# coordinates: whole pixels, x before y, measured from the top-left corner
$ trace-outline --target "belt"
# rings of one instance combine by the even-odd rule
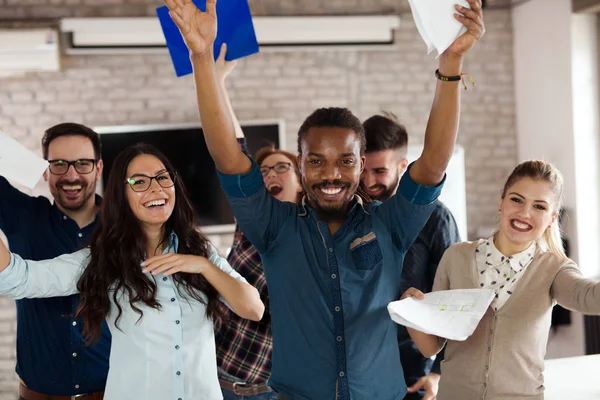
[[[253,396],[262,394],[272,392],[271,388],[265,383],[259,383],[257,384],[241,382],[230,382],[226,380],[219,379],[219,381],[221,388],[230,391],[239,396]]]
[[[28,388],[22,384],[20,384],[19,391],[20,398],[24,400],[103,400],[104,392],[96,392],[84,394],[80,394],[71,396],[56,396],[43,394],[32,390]]]

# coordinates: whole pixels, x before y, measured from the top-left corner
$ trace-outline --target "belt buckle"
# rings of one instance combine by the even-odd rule
[[[75,395],[71,396],[71,400],[74,400],[83,398],[88,396],[90,394],[77,394],[79,395]]]
[[[233,382],[232,385],[234,394],[238,396],[242,396],[243,394],[238,392],[237,389],[239,387],[244,387],[248,384],[245,382]]]

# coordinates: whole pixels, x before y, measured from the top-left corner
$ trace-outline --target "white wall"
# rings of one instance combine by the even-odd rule
[[[572,16],[572,68],[574,135],[575,153],[576,207],[579,212],[579,219],[577,224],[578,250],[578,263],[583,273],[587,276],[600,276],[600,261],[598,241],[600,237],[599,182],[599,139],[600,127],[599,114],[600,110],[599,93],[600,85],[599,81],[598,42],[598,16],[589,14],[577,14]]]
[[[599,171],[598,165],[599,103],[597,17],[571,14],[571,0],[532,0],[513,9],[514,72],[518,157],[520,161],[533,158],[543,159],[552,163],[560,169],[565,179],[564,205],[568,212],[568,218],[563,227],[571,242],[571,256],[588,276],[600,274],[600,267],[597,242],[600,234],[600,224],[598,187]],[[584,354],[583,317],[574,312],[572,326],[561,327],[550,335],[547,358],[574,356]]]

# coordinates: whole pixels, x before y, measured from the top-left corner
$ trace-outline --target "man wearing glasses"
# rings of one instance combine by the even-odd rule
[[[74,252],[86,245],[96,222],[101,198],[95,194],[96,184],[102,173],[101,146],[97,133],[85,126],[73,123],[63,123],[46,130],[42,140],[43,156],[50,163],[44,175],[54,200],[53,204],[46,197],[32,197],[17,190],[5,178],[0,176],[0,228],[6,236],[11,250],[26,259],[39,260],[53,258],[66,253]],[[66,297],[17,300],[17,362],[16,371],[21,380],[19,398],[23,400],[56,400],[73,398],[88,400],[101,399],[107,377],[110,346],[110,334],[107,326],[103,324],[103,334],[97,345],[85,346],[81,333],[83,325],[73,318],[78,306],[78,295]]]

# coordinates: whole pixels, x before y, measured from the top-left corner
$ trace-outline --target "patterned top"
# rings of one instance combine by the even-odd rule
[[[533,259],[537,249],[537,245],[535,241],[524,251],[508,257],[504,256],[494,245],[493,237],[480,240],[476,250],[476,263],[479,277],[480,287],[494,290],[496,295],[491,304],[494,311],[498,311],[505,303],[512,294],[520,278]]]
[[[245,277],[250,284],[256,287],[265,306],[266,311],[261,321],[257,322],[241,318],[228,309],[224,310],[224,320],[215,320],[215,329],[218,367],[221,371],[246,383],[252,383],[265,382],[269,379],[271,368],[272,340],[269,307],[269,298],[261,259],[256,249],[237,228],[231,252],[228,257],[228,261],[233,269]]]

